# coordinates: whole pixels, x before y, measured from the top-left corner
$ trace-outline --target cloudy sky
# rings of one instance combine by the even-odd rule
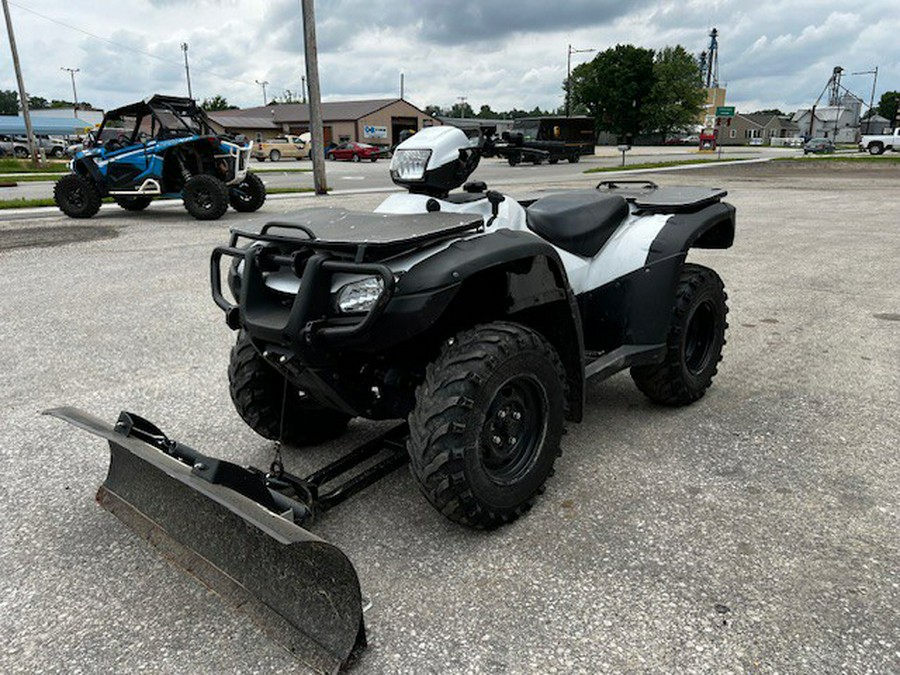
[[[512,108],[554,108],[562,104],[567,47],[602,50],[621,42],[652,48],[678,44],[697,54],[705,48],[713,25],[720,31],[720,80],[728,86],[728,102],[743,111],[775,106],[787,111],[812,104],[837,64],[846,69],[845,85],[868,101],[873,76],[849,74],[879,67],[878,92],[900,89],[900,14],[896,0],[871,0],[861,3],[813,0],[407,0],[319,0],[316,7],[322,92],[325,100],[398,96],[400,72],[405,73],[406,98],[416,104],[449,106],[464,96],[476,110],[485,103],[497,110]],[[268,80],[268,97],[299,89],[304,67],[299,0],[9,0],[28,93],[49,98],[71,98],[70,76],[59,68],[76,67],[79,98],[108,109],[154,93],[186,94],[181,43],[188,42],[194,95],[199,98],[220,94],[241,107],[262,104],[262,93],[255,80]],[[6,34],[0,40],[0,90],[16,87]],[[573,65],[592,57],[586,53],[573,55]]]

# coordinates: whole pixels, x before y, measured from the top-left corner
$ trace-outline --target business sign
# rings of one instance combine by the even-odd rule
[[[363,128],[363,134],[364,138],[379,139],[388,139],[388,130],[386,126],[379,126],[365,125]]]
[[[734,117],[735,113],[735,106],[718,106],[716,109],[716,117]]]

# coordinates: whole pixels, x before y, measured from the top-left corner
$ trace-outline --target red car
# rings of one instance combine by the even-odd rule
[[[329,150],[326,154],[326,159],[337,160],[341,160],[357,162],[363,159],[367,159],[375,163],[382,152],[382,149],[368,144],[352,142],[345,142]]]

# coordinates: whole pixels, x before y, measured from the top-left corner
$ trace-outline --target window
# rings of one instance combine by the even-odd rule
[[[736,138],[737,134],[737,130],[733,128],[730,131],[730,138]]]

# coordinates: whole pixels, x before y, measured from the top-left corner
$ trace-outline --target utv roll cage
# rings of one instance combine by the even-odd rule
[[[160,95],[155,95],[140,102],[127,105],[107,112],[102,123],[95,133],[95,138],[101,138],[109,123],[135,117],[134,126],[125,140],[129,143],[137,143],[142,133],[152,138],[160,140],[198,135],[199,136],[216,134],[205,112],[191,98]]]

